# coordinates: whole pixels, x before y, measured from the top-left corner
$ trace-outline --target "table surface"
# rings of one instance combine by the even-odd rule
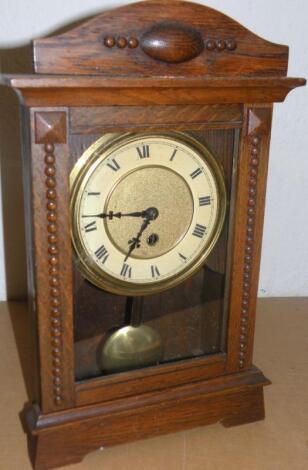
[[[272,382],[271,386],[265,388],[265,399],[266,417],[265,421],[249,424],[227,429],[217,424],[102,450],[91,453],[80,464],[64,467],[68,470],[88,470],[100,468],[104,470],[279,470],[308,470],[308,298],[284,299],[260,299],[258,303],[254,362]],[[0,403],[0,415],[2,425],[0,431],[0,468],[6,470],[31,469],[27,454],[26,439],[21,427],[18,415],[27,399],[27,395],[18,353],[25,351],[28,347],[22,335],[27,312],[26,304],[21,302],[0,302],[0,375],[2,379],[0,383],[1,398]],[[19,345],[19,352],[16,346],[16,339]],[[32,364],[27,364],[29,370]]]

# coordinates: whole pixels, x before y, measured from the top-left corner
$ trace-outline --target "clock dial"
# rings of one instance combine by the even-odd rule
[[[97,285],[113,292],[127,294],[145,294],[168,288],[180,282],[195,271],[202,263],[217,239],[223,222],[225,206],[225,193],[222,174],[214,158],[209,151],[192,140],[188,140],[180,134],[164,135],[130,135],[118,140],[109,146],[98,142],[88,150],[84,164],[78,163],[78,170],[74,180],[72,194],[72,211],[73,241],[84,275]]]

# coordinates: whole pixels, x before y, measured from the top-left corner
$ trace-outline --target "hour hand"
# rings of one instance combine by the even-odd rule
[[[151,221],[152,220],[147,217],[147,218],[145,218],[137,235],[137,236],[128,241],[128,243],[130,247],[128,252],[126,256],[124,261],[126,262],[129,257],[131,254],[135,249],[140,247],[141,243],[141,238],[142,234],[146,228],[147,228]]]

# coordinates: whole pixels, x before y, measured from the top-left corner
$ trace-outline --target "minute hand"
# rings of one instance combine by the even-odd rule
[[[105,219],[107,218],[111,220],[114,218],[131,217],[138,217],[142,218],[146,217],[147,213],[146,211],[142,211],[136,212],[126,213],[109,211],[108,213],[101,213],[93,215],[85,215],[81,216],[84,218],[91,217],[89,218],[94,217],[98,218]]]

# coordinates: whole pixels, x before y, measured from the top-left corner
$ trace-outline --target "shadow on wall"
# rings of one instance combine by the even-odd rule
[[[11,88],[0,86],[0,172],[2,191],[3,221],[5,263],[7,294],[7,299],[24,300],[27,296],[25,235],[24,220],[23,188],[22,173],[22,151],[19,104],[17,96]],[[7,74],[33,74],[32,53],[32,46],[30,42],[20,47],[0,49],[0,73]],[[45,37],[63,33],[75,27],[92,18],[92,14],[57,28]]]
[[[0,90],[0,101],[1,105],[0,120],[0,160],[3,214],[3,226],[7,295],[8,299],[24,300],[27,296],[26,277],[26,264],[24,218],[22,171],[22,153],[21,138],[19,105],[17,96],[12,89],[2,86]],[[20,47],[9,49],[0,49],[0,55],[1,73],[32,73],[31,44]]]

